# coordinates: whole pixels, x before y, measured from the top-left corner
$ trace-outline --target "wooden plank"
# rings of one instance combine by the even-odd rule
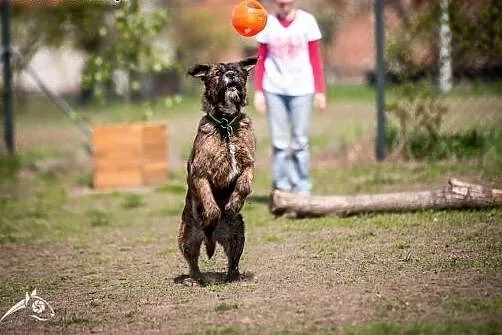
[[[99,188],[150,185],[158,184],[166,181],[168,172],[167,125],[163,123],[138,123],[132,124],[101,125],[94,127],[93,132],[94,187]]]
[[[146,124],[143,129],[142,158],[142,163],[143,183],[146,185],[153,185],[162,183],[167,180],[168,166],[167,135],[167,128],[166,124]]]
[[[160,162],[158,163],[153,163],[145,164],[142,171],[143,173],[143,181],[145,185],[152,185],[161,183],[166,181],[167,179],[168,167],[167,162]]]
[[[101,172],[95,175],[94,182],[94,187],[98,189],[112,188],[117,187],[134,187],[143,185],[143,181],[142,174],[137,172],[139,171],[129,170],[130,171],[112,172],[114,173]]]
[[[103,125],[93,128],[93,135],[94,167],[95,170],[94,179],[94,187],[99,188],[103,188],[127,186],[139,186],[142,184],[141,161],[141,142],[142,128],[137,125]]]

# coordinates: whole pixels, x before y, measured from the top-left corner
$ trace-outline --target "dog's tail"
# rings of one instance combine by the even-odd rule
[[[204,244],[205,242],[206,252],[209,260],[210,259],[211,259],[214,254],[216,245],[216,242],[211,233],[210,235],[206,235],[205,237]]]

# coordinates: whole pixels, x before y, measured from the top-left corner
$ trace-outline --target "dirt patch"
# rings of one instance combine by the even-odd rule
[[[35,284],[41,295],[53,304],[57,315],[55,319],[44,324],[15,315],[2,325],[5,331],[22,332],[34,329],[43,333],[66,332],[145,333],[150,332],[179,333],[223,327],[258,333],[280,330],[318,330],[365,324],[369,322],[390,321],[408,324],[418,321],[441,322],[452,318],[477,323],[500,320],[501,309],[472,310],[455,307],[458,300],[502,299],[502,282],[500,258],[501,244],[493,237],[501,234],[500,218],[484,221],[475,216],[470,218],[471,225],[451,232],[456,223],[444,225],[441,220],[416,226],[412,222],[401,227],[380,226],[375,217],[357,218],[346,227],[328,223],[328,227],[317,226],[310,220],[288,222],[279,219],[273,228],[248,227],[248,239],[242,263],[245,280],[225,285],[221,280],[225,270],[225,258],[218,248],[215,260],[201,260],[202,267],[215,283],[206,287],[188,287],[179,280],[186,275],[186,266],[175,245],[176,221],[158,222],[153,226],[159,239],[154,243],[143,243],[136,238],[144,232],[144,227],[131,227],[111,230],[83,243],[57,245],[44,249],[39,246],[21,246],[5,245],[0,247],[2,274],[1,309],[5,310]],[[410,221],[407,215],[395,217]],[[276,239],[262,239],[272,234]],[[489,238],[484,244],[477,242]],[[487,267],[487,261],[495,262]]]

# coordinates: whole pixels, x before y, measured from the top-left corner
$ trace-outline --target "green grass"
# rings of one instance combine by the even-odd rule
[[[478,82],[478,83],[458,85],[455,86],[448,96],[455,98],[459,98],[463,99],[475,97],[498,97],[502,96],[502,82],[498,82],[491,84],[486,84]]]
[[[276,244],[281,242],[281,238],[275,235],[268,235],[270,236],[266,236],[264,240],[266,241],[264,242],[270,243],[274,243]]]
[[[27,183],[13,182],[3,187],[8,194],[0,198],[0,209],[3,214],[0,218],[0,243],[26,242],[35,243],[50,240],[55,241],[73,236],[85,235],[87,227],[100,228],[126,226],[132,224],[130,212],[134,211],[135,221],[143,224],[165,217],[180,217],[184,204],[185,187],[183,186],[184,177],[182,173],[172,175],[170,183],[160,187],[156,191],[139,195],[116,192],[90,195],[76,198],[68,196],[67,180],[52,172],[35,174]],[[406,165],[399,165],[387,163],[377,165],[355,166],[348,169],[312,169],[316,193],[323,194],[350,194],[378,192],[405,191],[404,185],[421,185],[418,189],[427,189],[439,186],[438,181],[446,175],[455,176],[466,176],[487,173],[482,179],[495,181],[495,186],[500,185],[500,167],[492,173],[482,172],[476,164],[452,164],[445,162],[432,164],[418,163]],[[257,169],[253,194],[245,206],[245,212],[248,217],[247,224],[253,227],[265,227],[270,224],[270,216],[265,209],[271,182],[268,169]],[[413,218],[410,222],[417,224],[422,220],[432,216],[444,218],[445,222],[456,222],[464,212],[451,211],[446,215],[442,212],[423,212],[408,214],[384,214],[376,216],[358,216],[357,222],[372,222],[390,227],[403,224],[402,218],[409,217]],[[352,225],[354,219],[321,218],[302,221],[308,223],[304,228],[315,229],[325,226]],[[271,234],[262,241],[270,243],[280,243],[282,236]],[[472,217],[485,216],[491,211],[467,212]],[[500,211],[494,210],[492,215],[500,218]],[[293,226],[303,227],[303,224],[294,223]]]
[[[186,186],[184,185],[179,184],[175,184],[171,182],[171,183],[160,186],[156,188],[156,192],[163,193],[170,193],[178,195],[185,194],[186,192]]]
[[[110,215],[106,210],[98,209],[90,209],[90,210],[86,212],[86,217],[90,218],[89,219],[89,222],[92,227],[101,227],[110,225]]]
[[[227,303],[223,302],[225,303],[218,303],[215,308],[215,311],[219,313],[235,309],[237,309],[240,307],[235,303]]]
[[[55,322],[60,325],[64,327],[71,325],[86,325],[91,323],[91,320],[85,317],[81,316],[80,316],[76,313],[65,313],[62,317],[58,318]]]
[[[471,311],[502,311],[502,298],[489,298],[485,300],[462,299],[456,300],[451,302],[452,307],[455,308]]]
[[[329,101],[337,102],[344,101],[371,102],[376,102],[376,92],[374,86],[363,84],[335,84],[327,87],[327,97]],[[502,82],[492,84],[487,84],[479,83],[459,85],[455,86],[448,94],[444,95],[450,98],[463,99],[489,97],[500,97],[502,94]],[[387,85],[385,94],[387,99],[398,99],[400,96],[400,87],[396,85]]]
[[[303,331],[275,331],[269,333],[275,335],[493,335],[502,334],[502,324],[496,323],[489,323],[481,325],[474,325],[458,322],[449,322],[444,324],[439,324],[417,323],[410,325],[402,325],[390,323],[377,323],[369,325],[331,330]],[[259,334],[258,332],[244,332],[229,328],[221,329],[210,329],[197,333],[186,333],[189,334],[220,335]]]
[[[124,209],[128,210],[135,209],[141,207],[145,205],[143,198],[143,197],[137,194],[129,194],[125,196],[123,201],[121,205]]]
[[[482,325],[472,325],[461,323],[429,324],[418,323],[410,326],[402,326],[394,324],[377,324],[359,328],[360,329],[346,329],[338,333],[336,332],[333,334],[348,335],[420,335],[479,335],[501,334],[502,332],[501,325],[496,323],[490,323]]]
[[[327,97],[329,101],[356,101],[371,102],[375,101],[375,89],[368,85],[337,84],[338,85],[331,85],[327,87]]]
[[[26,292],[31,293],[35,289],[37,289],[37,294],[42,297],[46,297],[51,294],[61,286],[63,279],[60,277],[55,275],[54,277],[45,277],[35,278],[21,277],[8,279],[2,282],[0,286],[0,298],[4,303],[7,299],[11,299],[10,302],[12,305],[24,298]]]

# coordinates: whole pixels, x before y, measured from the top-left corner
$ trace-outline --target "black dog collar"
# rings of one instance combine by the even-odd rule
[[[209,113],[207,113],[207,114],[212,121],[220,128],[225,131],[227,136],[231,136],[232,135],[234,131],[233,127],[236,122],[242,115],[240,112],[236,117],[229,121],[228,119],[224,118],[218,119]]]

